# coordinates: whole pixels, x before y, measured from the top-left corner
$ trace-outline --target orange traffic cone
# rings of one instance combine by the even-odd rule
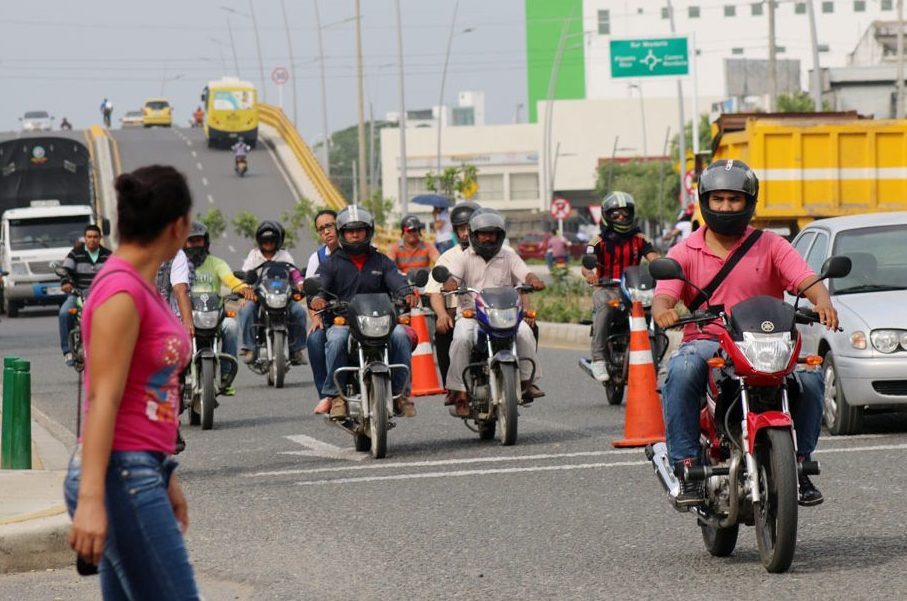
[[[425,315],[421,309],[413,308],[410,315],[410,325],[416,332],[418,339],[418,344],[413,352],[411,361],[412,377],[412,396],[429,396],[443,393],[445,389],[440,383],[440,375],[434,357],[433,347],[429,337]]]
[[[665,440],[665,429],[662,414],[662,405],[656,389],[656,376],[643,308],[639,301],[633,301],[630,324],[630,340],[628,386],[625,417],[625,438],[611,442],[614,447],[639,447]]]

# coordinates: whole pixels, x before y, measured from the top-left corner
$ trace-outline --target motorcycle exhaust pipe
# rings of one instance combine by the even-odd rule
[[[676,498],[680,491],[680,482],[676,477],[669,461],[666,444],[663,442],[659,442],[652,445],[647,445],[645,449],[646,457],[653,465],[655,472],[664,488],[671,498]]]

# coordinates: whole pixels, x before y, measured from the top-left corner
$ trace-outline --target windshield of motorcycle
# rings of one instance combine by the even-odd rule
[[[354,337],[361,341],[367,341],[382,342],[388,338],[396,324],[396,314],[390,298],[387,294],[377,293],[370,294],[358,294],[350,302],[347,309],[347,319]]]
[[[286,293],[289,288],[290,282],[290,271],[288,266],[279,264],[269,266],[264,269],[261,278],[261,285],[266,293]]]
[[[651,306],[654,295],[655,282],[648,270],[647,266],[634,265],[626,268],[623,273],[621,279],[621,291],[624,297],[631,302],[638,301],[645,307]]]
[[[520,298],[519,294],[514,288],[506,287],[490,288],[483,289],[476,299],[477,316],[481,324],[494,330],[504,331],[502,335],[509,335],[519,326],[519,322],[522,317]]]
[[[771,334],[789,332],[792,336],[796,333],[795,314],[793,306],[773,297],[765,296],[757,296],[738,303],[730,310],[729,331],[734,341],[740,341],[744,339],[743,332],[763,334]]]

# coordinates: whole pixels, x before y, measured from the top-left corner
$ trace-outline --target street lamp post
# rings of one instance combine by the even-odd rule
[[[230,46],[232,53],[235,71],[237,77],[241,77],[238,62],[237,54],[230,20],[229,16],[225,17],[227,25],[230,42]],[[214,37],[208,39],[219,45],[224,46],[226,43]]]
[[[161,83],[161,87],[160,96],[163,97],[164,95],[165,87],[166,83],[182,79],[184,76],[184,74],[180,74],[170,77],[162,77]]]
[[[297,87],[295,71],[295,62],[290,29],[287,16],[285,4],[284,0],[280,0],[281,9],[284,22],[284,26],[286,34],[289,54],[289,63],[288,65],[293,96],[293,125],[297,126]]]
[[[220,8],[225,11],[234,14],[250,19],[252,21],[257,50],[260,74],[261,95],[263,100],[267,102],[263,63],[258,29],[252,0],[249,0],[251,14],[247,14],[227,6],[221,6]],[[231,40],[232,38],[232,29],[231,31]]]
[[[408,211],[408,183],[407,179],[408,173],[406,145],[406,112],[405,103],[403,46],[400,0],[396,0],[395,5],[396,10],[398,45],[398,55],[399,71],[398,76],[400,111],[400,116],[398,121],[400,153],[399,167],[400,173],[400,185],[399,192],[401,215],[406,215]]]
[[[442,73],[438,109],[437,146],[437,173],[440,177],[441,171],[441,146],[443,123],[443,104],[444,90],[446,79],[446,74],[452,45],[452,41],[455,36],[468,33],[474,31],[474,28],[469,27],[455,33],[456,18],[459,2],[457,2],[454,8],[447,45]]]
[[[322,34],[322,30],[333,26],[353,21],[357,18],[351,17],[321,26],[319,0],[313,0],[315,15],[315,21],[318,34],[319,61],[320,69],[323,137],[324,141],[322,147],[322,160],[325,172],[330,178],[330,141],[328,116],[327,97],[325,73],[325,61]]]
[[[641,84],[636,83],[632,84],[629,84],[629,88],[635,89],[639,92],[640,106],[642,130],[642,137],[643,153],[644,157],[648,158],[647,141],[647,134],[645,113],[643,92]]]

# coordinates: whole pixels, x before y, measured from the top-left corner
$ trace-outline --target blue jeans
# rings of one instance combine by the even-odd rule
[[[239,327],[236,319],[229,317],[225,317],[220,329],[221,341],[221,351],[235,358],[237,357],[237,350]],[[221,365],[224,372],[232,373],[233,369],[233,364],[228,362],[223,362]]]
[[[325,377],[322,387],[322,395],[327,396],[336,396],[340,393],[332,377],[338,368],[349,366],[348,340],[349,334],[349,326],[341,326],[333,325],[326,331],[325,338],[326,374],[332,374]],[[403,364],[411,367],[411,356],[412,350],[410,340],[402,326],[396,325],[390,337],[388,356],[390,364]],[[406,386],[408,373],[402,369],[393,369],[391,373],[393,395],[401,394]]]
[[[696,340],[682,344],[669,360],[667,370],[667,377],[663,390],[663,405],[669,458],[672,464],[687,458],[698,458],[701,452],[699,440],[699,419],[701,403],[705,393],[709,369],[706,360],[716,355],[720,344],[713,340]],[[808,457],[815,450],[821,428],[824,388],[824,380],[821,370],[808,371],[799,369],[793,373],[800,390],[793,385],[790,390],[791,411],[796,431],[798,456]]]
[[[306,334],[307,312],[303,303],[290,300],[288,307],[288,316],[289,350],[291,354],[303,348],[306,343]],[[242,332],[242,348],[253,350],[257,347],[255,340],[255,326],[257,322],[258,306],[257,302],[247,302],[240,311],[239,315]]]
[[[60,341],[61,349],[63,354],[71,352],[69,340],[69,332],[75,327],[76,319],[75,315],[69,314],[69,310],[76,307],[76,296],[72,295],[68,295],[60,308],[58,316]]]
[[[308,335],[306,343],[308,350],[309,363],[313,374],[313,379],[318,395],[319,399],[324,398],[325,394],[323,389],[327,373],[326,358],[326,331],[323,327],[315,330]]]
[[[196,600],[200,598],[185,544],[167,494],[170,477],[177,464],[160,453],[146,452],[115,452],[111,453],[106,479],[106,504],[108,523],[108,533],[99,570],[102,598],[109,601]],[[81,457],[79,448],[71,460],[64,484],[64,493],[70,517],[75,510],[81,473]]]
[[[435,246],[439,253],[443,254],[447,250],[448,250],[454,246],[454,241],[450,239],[446,239],[448,240],[443,240],[435,242]]]

